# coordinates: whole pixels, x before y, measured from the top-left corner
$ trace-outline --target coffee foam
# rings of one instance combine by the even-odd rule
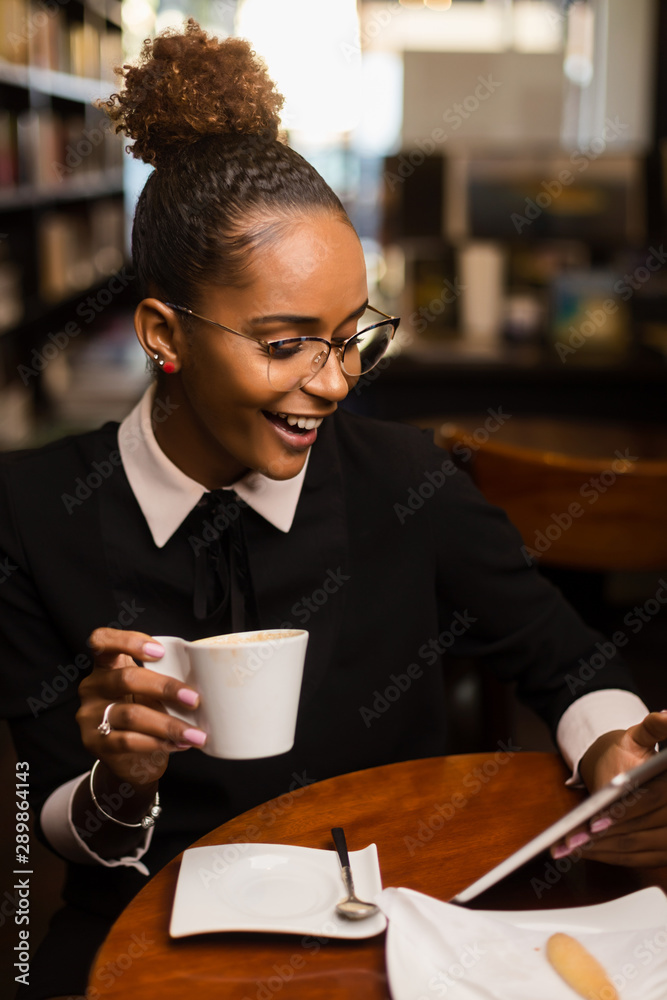
[[[190,644],[215,645],[234,645],[247,643],[268,642],[295,637],[302,634],[302,630],[261,630],[256,632],[229,634],[195,640]]]

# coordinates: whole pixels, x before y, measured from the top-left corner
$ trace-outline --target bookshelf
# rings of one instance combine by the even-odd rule
[[[0,7],[0,425],[39,405],[42,379],[36,357],[47,360],[62,339],[62,325],[75,321],[81,332],[110,297],[120,299],[128,283],[113,278],[124,270],[125,258],[122,139],[111,132],[105,115],[91,104],[98,97],[107,97],[115,87],[113,68],[122,62],[121,4],[116,0],[2,0]],[[84,307],[92,296],[94,309]],[[24,373],[32,365],[34,377]]]

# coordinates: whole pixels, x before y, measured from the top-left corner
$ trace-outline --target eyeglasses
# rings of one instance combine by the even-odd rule
[[[266,364],[266,374],[271,387],[277,391],[286,392],[303,387],[317,375],[325,366],[333,349],[336,353],[344,373],[351,378],[357,378],[372,370],[384,356],[400,323],[400,319],[389,315],[371,306],[367,306],[362,322],[369,311],[383,317],[382,321],[365,326],[348,339],[338,344],[316,337],[300,337],[268,341],[232,329],[198,314],[189,309],[169,302],[164,302],[169,308],[188,314],[253,343],[259,350],[250,363]]]

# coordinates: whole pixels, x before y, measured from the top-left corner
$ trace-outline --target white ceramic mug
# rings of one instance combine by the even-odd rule
[[[173,636],[154,636],[165,649],[165,654],[159,661],[143,663],[145,667],[178,680],[197,690],[200,695],[200,706],[192,711],[180,710],[164,705],[170,715],[201,728],[208,736],[203,752],[211,756],[228,759],[252,759],[273,756],[289,751],[293,746],[308,632],[296,629],[273,629],[210,637],[189,642]]]

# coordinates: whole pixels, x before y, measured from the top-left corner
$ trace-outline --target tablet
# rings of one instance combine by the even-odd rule
[[[616,775],[611,782],[592,795],[503,861],[450,900],[453,903],[466,903],[477,896],[567,835],[621,798],[627,793],[667,770],[667,749],[658,753],[649,760],[630,770]]]

